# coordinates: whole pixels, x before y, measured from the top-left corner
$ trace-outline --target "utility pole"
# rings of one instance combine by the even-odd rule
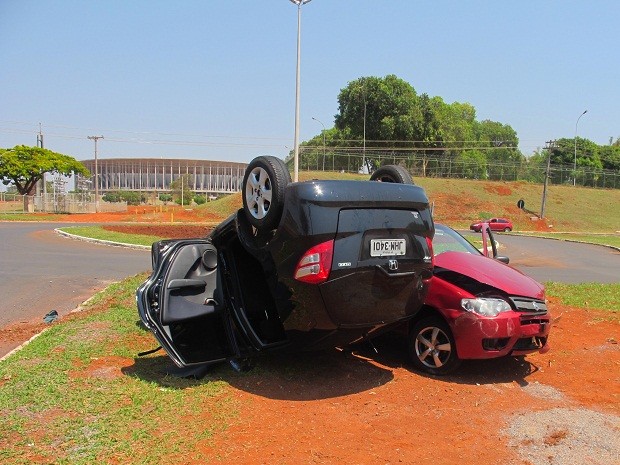
[[[98,212],[99,200],[99,189],[98,168],[97,147],[97,143],[99,139],[103,139],[105,137],[102,135],[100,136],[87,136],[87,138],[94,141],[94,149],[95,171],[95,212]]]
[[[544,215],[546,200],[548,182],[550,169],[550,162],[551,150],[555,148],[555,140],[551,140],[546,142],[547,146],[545,148],[547,151],[548,156],[547,157],[547,165],[545,173],[545,178],[543,192],[540,218],[543,219]]]
[[[43,137],[41,123],[39,123],[39,132],[37,135],[37,147],[42,148],[44,148]],[[44,172],[42,178],[41,182],[39,186],[39,190],[38,194],[42,192],[43,194],[43,199],[45,198],[46,190],[46,177]]]
[[[298,7],[297,20],[297,49],[296,72],[296,85],[295,108],[295,119],[294,142],[294,172],[293,181],[298,183],[299,159],[299,143],[300,121],[300,65],[301,61],[300,57],[301,53],[301,7],[312,0],[289,0]]]

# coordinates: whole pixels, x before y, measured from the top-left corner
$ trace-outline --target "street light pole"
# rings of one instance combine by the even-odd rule
[[[99,200],[98,174],[98,166],[97,149],[97,145],[98,139],[102,139],[105,137],[102,135],[100,136],[87,136],[87,138],[94,141],[94,149],[95,171],[95,212],[98,212]]]
[[[311,118],[316,121],[322,125],[323,129],[322,133],[323,135],[323,159],[322,168],[324,172],[325,170],[325,155],[326,145],[325,128],[324,124],[321,121],[314,117]]]
[[[293,181],[298,182],[299,162],[299,125],[300,103],[300,64],[301,42],[301,7],[305,4],[309,3],[312,0],[289,0],[298,7],[297,22],[297,51],[296,74],[296,86],[295,109],[295,120],[294,143],[294,176]]]
[[[576,172],[577,152],[577,128],[579,121],[583,115],[584,116],[587,112],[587,110],[585,110],[578,118],[576,122],[575,128],[574,149],[574,170],[573,181],[573,185],[576,186]]]

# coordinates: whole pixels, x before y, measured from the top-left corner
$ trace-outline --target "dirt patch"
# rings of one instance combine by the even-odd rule
[[[490,183],[484,185],[484,190],[490,193],[495,194],[501,196],[509,196],[513,194],[512,189],[508,186],[503,185],[496,183]]]
[[[15,349],[25,342],[45,329],[50,325],[40,322],[20,322],[9,325],[0,328],[0,355],[6,354]]]
[[[171,224],[182,223],[207,223],[211,224],[220,222],[223,218],[199,208],[186,208],[176,205],[162,205],[158,206],[146,205],[144,206],[129,206],[126,212],[104,212],[84,214],[77,214],[59,215],[54,218],[55,221],[82,223],[121,223],[126,222],[149,223],[167,223]],[[46,219],[45,215],[39,215],[42,221]]]
[[[119,378],[124,376],[122,369],[134,365],[134,360],[130,358],[115,356],[107,356],[93,359],[88,365],[82,367],[81,363],[75,363],[76,369],[69,374],[70,378],[92,378],[109,380]]]
[[[523,359],[512,358],[464,363],[458,373],[447,377],[430,377],[412,370],[403,353],[402,346],[392,340],[377,340],[378,355],[371,350],[315,355],[302,354],[261,359],[258,369],[239,379],[231,381],[239,408],[239,415],[224,433],[216,436],[213,442],[199,446],[203,454],[219,463],[251,464],[258,463],[286,464],[353,463],[359,464],[418,463],[452,464],[456,463],[505,464],[551,463],[557,465],[580,463],[618,463],[589,458],[592,448],[569,451],[585,447],[580,431],[591,428],[587,438],[597,435],[595,446],[605,448],[602,460],[620,452],[616,427],[620,413],[619,351],[616,345],[607,342],[610,336],[618,333],[618,323],[608,320],[595,322],[603,313],[556,305],[551,309],[564,317],[551,329],[552,351],[546,354],[535,354]],[[593,355],[594,348],[603,345],[610,351],[604,356]]]
[[[165,225],[143,224],[133,224],[124,224],[104,225],[102,229],[128,234],[151,235],[173,239],[186,238],[203,238],[207,236],[213,227],[202,225],[189,225],[185,224],[177,225]]]

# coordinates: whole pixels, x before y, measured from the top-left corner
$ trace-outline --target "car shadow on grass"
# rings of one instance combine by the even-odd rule
[[[324,399],[343,396],[371,390],[392,381],[394,377],[391,369],[378,366],[367,359],[356,356],[348,351],[340,351],[335,349],[321,352],[306,352],[280,351],[261,354],[254,359],[252,368],[247,371],[238,372],[227,363],[221,363],[209,366],[197,377],[180,377],[173,374],[176,367],[167,356],[161,355],[135,358],[135,364],[122,370],[125,375],[161,385],[166,388],[183,389],[203,384],[222,381],[238,389],[271,399],[301,401]]]

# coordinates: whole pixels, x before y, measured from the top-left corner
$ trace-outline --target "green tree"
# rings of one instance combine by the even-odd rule
[[[620,170],[620,143],[619,145],[605,146],[601,146],[599,149],[599,153],[600,159],[604,169],[611,170]]]
[[[109,192],[105,193],[102,197],[103,202],[116,203],[121,201],[121,196],[120,192],[116,191],[114,192]]]
[[[338,97],[339,111],[335,118],[335,126],[339,129],[349,128],[353,137],[362,140],[365,133],[366,140],[373,141],[410,139],[413,135],[412,127],[414,110],[417,95],[415,90],[410,84],[394,75],[389,75],[384,78],[372,77],[363,77],[349,83],[346,88],[341,90]]]
[[[163,194],[159,194],[159,200],[165,203],[166,204],[171,201],[173,200],[173,198],[171,194],[165,193],[161,193]]]
[[[10,149],[0,149],[0,180],[5,185],[13,184],[21,195],[31,195],[36,185],[46,173],[58,174],[66,176],[77,174],[84,176],[90,176],[89,172],[84,165],[72,157],[41,148],[20,145]]]
[[[190,189],[190,174],[186,174],[181,176],[175,180],[171,182],[170,187],[173,198],[176,203],[180,205],[190,205],[193,198],[194,194]]]
[[[14,185],[20,195],[32,195],[36,185],[43,178],[46,173],[58,174],[68,176],[75,174],[79,174],[83,176],[90,176],[89,172],[84,165],[72,157],[41,148],[18,145],[11,149],[0,149],[0,181],[5,185]],[[24,196],[24,209],[27,209],[28,201]]]
[[[205,195],[196,195],[193,197],[193,201],[198,205],[202,205],[205,204],[207,200]]]

